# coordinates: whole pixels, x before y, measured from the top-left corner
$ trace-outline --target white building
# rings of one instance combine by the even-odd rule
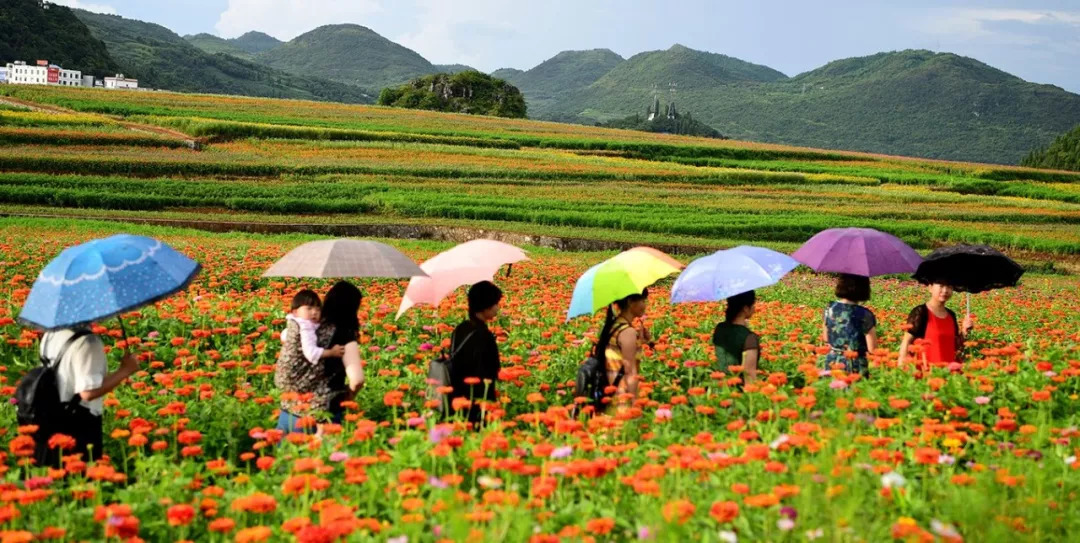
[[[54,82],[51,76],[49,84],[57,84],[63,86],[82,86],[83,79],[81,71],[77,70],[67,70],[55,65],[50,65],[50,74],[56,76],[56,81]]]
[[[83,82],[81,71],[64,69],[60,66],[47,64],[47,61],[38,61],[37,65],[28,65],[24,60],[6,64],[6,82],[13,84],[40,85],[82,86]]]
[[[12,84],[39,85],[44,85],[48,84],[49,67],[46,65],[27,65],[27,63],[22,61],[15,61],[17,62],[7,64],[8,82]]]
[[[138,80],[127,78],[122,74],[118,74],[114,77],[108,77],[104,78],[104,87],[108,89],[138,89]]]

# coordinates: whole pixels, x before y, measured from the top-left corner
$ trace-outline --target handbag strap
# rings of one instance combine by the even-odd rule
[[[48,368],[55,369],[64,358],[68,351],[76,341],[90,334],[88,330],[82,329],[74,332],[66,341],[62,346],[56,357],[52,360],[50,360],[44,356],[44,352],[40,353],[41,363]]]
[[[453,360],[460,352],[465,346],[471,338],[476,332],[476,330],[474,330],[465,336],[460,346],[455,347],[453,339],[452,338],[451,353],[449,360]]]

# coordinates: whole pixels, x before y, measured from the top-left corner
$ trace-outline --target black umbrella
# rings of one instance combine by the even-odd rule
[[[918,267],[913,277],[923,284],[940,283],[950,285],[955,291],[977,293],[995,289],[1015,286],[1024,272],[1023,268],[1011,259],[993,248],[983,245],[956,245],[937,249],[930,253]]]

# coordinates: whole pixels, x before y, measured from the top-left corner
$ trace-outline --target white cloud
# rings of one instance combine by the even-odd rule
[[[380,0],[228,0],[227,7],[220,17],[215,27],[219,35],[226,38],[235,37],[252,30],[262,31],[284,41],[323,25],[348,23],[363,24],[366,18],[381,11]]]
[[[98,13],[113,14],[118,14],[117,10],[112,6],[105,4],[83,2],[80,0],[49,0],[49,3],[85,10]]]
[[[987,38],[995,33],[987,27],[987,23],[1021,23],[1033,25],[1056,24],[1077,26],[1080,31],[1080,12],[1027,9],[963,8],[939,8],[931,11],[918,22],[919,29],[929,33],[957,39],[968,39]]]
[[[438,0],[417,0],[416,30],[394,37],[394,41],[412,49],[434,63],[459,63],[476,66],[485,64],[490,55],[485,50],[498,45],[490,39],[493,35],[514,33],[515,25],[510,22],[514,15],[521,16],[522,6],[499,0],[473,0],[467,3]]]

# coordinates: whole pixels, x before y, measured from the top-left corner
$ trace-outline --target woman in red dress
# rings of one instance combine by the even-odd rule
[[[903,363],[910,357],[909,348],[918,338],[921,349],[913,355],[921,369],[926,369],[930,366],[945,366],[958,361],[958,356],[966,337],[974,327],[970,315],[966,315],[961,326],[955,313],[945,306],[953,294],[953,287],[940,283],[929,284],[930,298],[928,302],[913,309],[907,319],[908,329],[901,343],[898,362]]]

